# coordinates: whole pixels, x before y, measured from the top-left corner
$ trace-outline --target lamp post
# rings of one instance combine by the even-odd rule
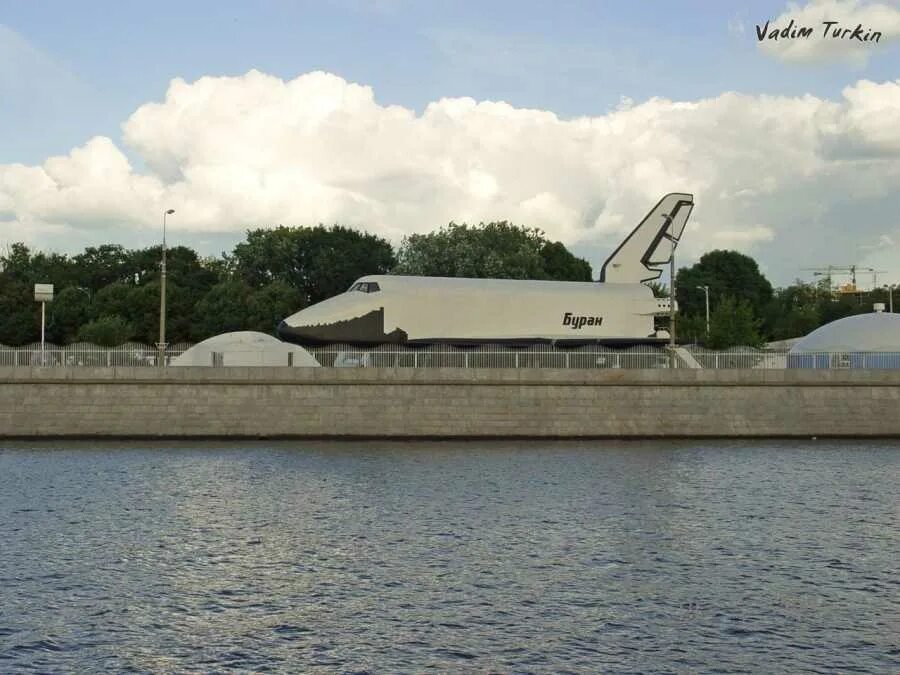
[[[669,367],[674,369],[676,365],[675,352],[675,331],[676,313],[675,262],[674,245],[670,260],[670,291],[671,295],[670,300],[670,319],[669,354],[670,360]]]
[[[669,231],[673,218],[673,214],[662,214],[666,221],[663,230],[664,236],[672,242],[672,247],[670,257],[670,298],[669,349],[669,368],[676,368],[675,347],[676,307],[675,260],[675,248],[678,241],[671,236]]]
[[[705,303],[706,325],[706,335],[707,339],[709,338],[710,328],[710,319],[709,296],[709,285],[698,285],[697,288],[704,290],[705,294]]]
[[[169,209],[164,211],[163,216],[163,231],[161,261],[161,280],[160,303],[160,319],[159,323],[160,329],[159,341],[157,344],[159,354],[158,361],[159,367],[165,367],[165,353],[167,345],[165,340],[166,296],[166,217],[175,213],[174,209]]]

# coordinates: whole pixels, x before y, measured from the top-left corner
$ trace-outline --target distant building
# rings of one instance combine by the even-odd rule
[[[170,366],[288,366],[319,367],[319,363],[311,354],[301,347],[281,341],[267,334],[249,331],[240,331],[218,335],[203,341],[190,348],[170,362]]]
[[[842,318],[818,328],[797,342],[790,350],[788,357],[788,368],[900,368],[900,314],[875,312]]]

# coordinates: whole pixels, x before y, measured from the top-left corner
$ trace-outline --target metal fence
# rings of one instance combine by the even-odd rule
[[[19,347],[8,347],[0,345],[0,366],[89,367],[125,367],[158,366],[159,352],[156,347],[138,343],[129,343],[116,347],[103,347],[88,343],[75,343],[64,347],[48,344],[34,343]],[[165,353],[167,363],[190,347],[190,344],[176,344],[168,347]]]
[[[346,345],[329,345],[306,349],[324,367],[406,368],[549,368],[572,369],[663,369],[667,368],[740,369],[770,369],[803,368],[809,369],[900,368],[900,353],[871,352],[790,354],[785,350],[774,351],[743,347],[720,351],[709,350],[695,346],[677,347],[674,357],[665,346],[638,346],[622,349],[593,345],[563,348],[546,345],[533,345],[520,348],[505,346],[456,347],[445,345],[418,347],[387,345],[367,349]],[[0,366],[89,367],[153,367],[158,365],[158,352],[155,347],[135,342],[109,349],[84,342],[65,346],[32,344],[14,348],[0,345]],[[175,344],[166,349],[166,363],[187,350],[191,344]],[[227,359],[212,359],[209,365],[227,365]]]
[[[433,345],[419,348],[384,345],[369,350],[345,345],[329,345],[329,346],[307,348],[323,366],[349,367],[432,368],[439,367],[480,368],[667,368],[670,360],[667,350],[651,347],[639,347],[617,350],[594,345],[565,349],[542,345],[535,345],[519,348],[500,346],[456,347],[445,345]]]
[[[587,345],[571,348],[536,345],[519,348],[488,346],[465,348],[440,345],[417,348],[384,345],[369,350],[343,344],[308,348],[322,366],[337,367],[405,367],[418,368],[441,367],[480,368],[639,369],[685,368],[690,369],[773,369],[798,368],[842,369],[853,368],[900,368],[900,354],[878,353],[824,353],[792,355],[785,350],[763,350],[750,347],[738,347],[720,351],[710,350],[695,345],[675,348],[674,358],[668,347],[646,345],[620,349],[596,345]]]

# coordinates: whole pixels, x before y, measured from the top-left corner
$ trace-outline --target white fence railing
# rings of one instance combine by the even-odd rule
[[[561,348],[544,345],[515,348],[496,346],[465,348],[437,345],[417,349],[390,345],[369,349],[340,345],[307,348],[323,366],[340,367],[395,367],[528,368],[628,369],[702,368],[707,369],[774,369],[797,368],[841,369],[854,368],[900,368],[900,353],[823,353],[790,355],[786,350],[770,351],[746,347],[717,351],[694,346],[678,347],[673,357],[668,348],[663,346],[634,346],[623,350],[597,345],[586,345],[574,348]]]
[[[19,347],[0,346],[0,366],[86,367],[125,367],[158,366],[159,352],[156,347],[138,343],[129,343],[116,347],[103,347],[87,343],[77,343],[62,347],[50,344],[35,343]],[[166,348],[166,359],[167,363],[191,346],[190,344],[176,344]]]
[[[769,351],[746,347],[717,351],[691,346],[676,348],[674,358],[666,347],[645,345],[619,349],[597,345],[562,348],[545,345],[535,345],[518,348],[503,346],[456,347],[445,345],[434,345],[421,348],[387,345],[367,349],[345,345],[329,345],[307,348],[321,366],[329,367],[424,368],[447,367],[470,368],[646,369],[687,368],[722,369],[765,369],[810,368],[815,369],[900,368],[900,353],[872,352],[790,354],[786,351]],[[108,348],[85,343],[62,346],[33,344],[15,348],[0,346],[0,366],[87,367],[152,367],[158,365],[159,354],[154,346],[137,343]],[[187,350],[191,344],[175,344],[166,349],[166,363]],[[228,365],[228,358],[214,359],[208,365]],[[281,366],[281,361],[260,358],[259,363]],[[302,365],[301,359],[288,359],[284,364]]]
[[[470,368],[666,368],[668,363],[668,351],[651,347],[645,347],[617,350],[596,346],[562,349],[542,345],[517,348],[498,346],[484,346],[469,348],[443,345],[415,348],[386,345],[371,349],[364,349],[340,345],[308,348],[321,365],[341,367],[383,367],[420,368],[447,367]]]

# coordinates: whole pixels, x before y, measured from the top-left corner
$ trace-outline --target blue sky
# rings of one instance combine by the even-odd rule
[[[389,0],[279,1],[106,2],[6,1],[0,3],[0,22],[26,40],[38,53],[2,67],[2,83],[10,94],[2,105],[4,123],[0,129],[0,162],[37,163],[50,154],[64,153],[93,135],[119,136],[119,124],[142,103],[162,97],[172,77],[194,80],[205,75],[240,75],[254,68],[288,79],[312,70],[325,70],[374,87],[379,102],[400,104],[420,111],[425,104],[443,97],[470,96],[478,100],[503,100],[517,107],[546,109],[567,117],[605,113],[625,95],[639,102],[656,95],[686,101],[734,90],[746,93],[837,95],[848,82],[863,77],[878,80],[896,77],[900,70],[897,48],[884,50],[865,67],[842,65],[790,67],[758,55],[753,25],[778,16],[785,4],[778,2],[536,2],[532,1],[454,2]],[[745,33],[729,32],[729,22],[743,21]]]
[[[173,235],[209,254],[231,247],[249,226],[339,221],[377,231],[397,242],[402,234],[433,229],[449,220],[508,218],[544,229],[590,259],[595,268],[660,191],[697,191],[687,259],[713,247],[735,247],[755,255],[776,280],[790,280],[801,265],[853,262],[900,266],[900,224],[892,214],[900,170],[900,53],[896,38],[866,49],[854,60],[841,43],[818,43],[800,58],[759,48],[754,26],[786,15],[787,2],[591,2],[354,0],[300,1],[82,2],[0,0],[0,245],[21,238],[36,247],[75,250],[114,239],[127,245],[150,245],[156,236],[156,210],[178,203]],[[869,20],[900,36],[899,0],[815,0],[846,21]],[[356,156],[342,144],[361,127],[374,129],[372,147]],[[316,101],[337,110],[326,123],[295,108]],[[467,107],[462,98],[509,103],[508,108]],[[375,101],[356,100],[352,82],[369,87]],[[302,79],[314,70],[332,73],[337,81]],[[494,123],[498,115],[509,118],[510,139]],[[296,181],[298,197],[271,187]],[[391,105],[407,110],[405,122],[394,121]],[[858,214],[866,220],[847,228],[848,214]],[[176,77],[187,83],[179,95],[170,85]],[[590,117],[590,130],[568,121]],[[261,83],[246,74],[253,69],[267,76]],[[197,81],[204,77],[219,78],[205,89]],[[433,145],[415,145],[419,133]],[[808,245],[801,234],[817,233]]]

